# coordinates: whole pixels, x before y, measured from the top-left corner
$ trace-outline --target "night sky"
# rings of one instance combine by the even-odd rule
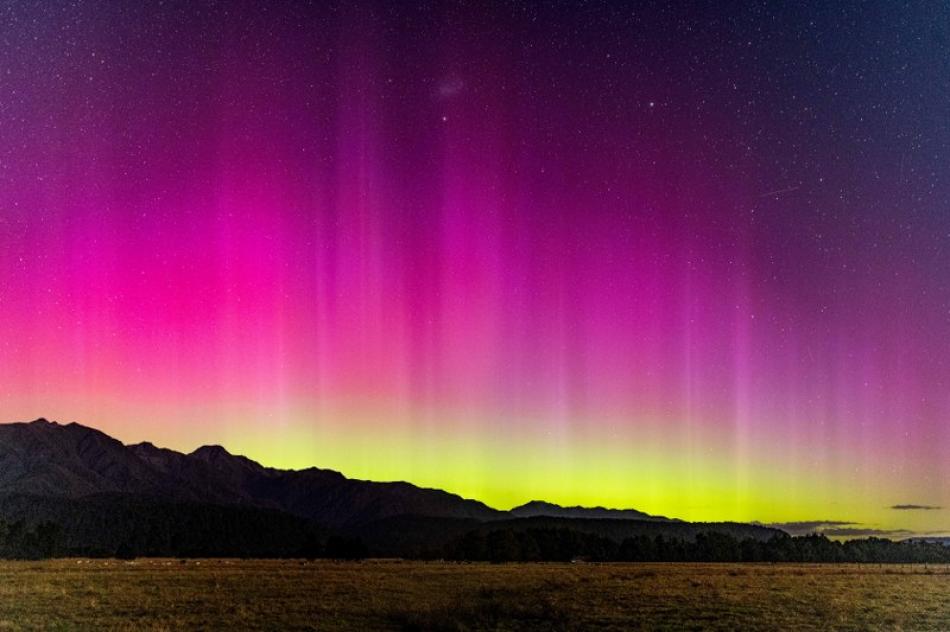
[[[653,3],[495,3],[153,2],[10,0],[0,4],[0,419],[79,421],[129,442],[146,440],[185,451],[213,442],[276,467],[332,467],[350,476],[436,486],[506,508],[532,499],[628,507],[690,519],[850,522],[865,530],[949,531],[949,512],[891,506],[950,506],[950,6],[939,2]]]

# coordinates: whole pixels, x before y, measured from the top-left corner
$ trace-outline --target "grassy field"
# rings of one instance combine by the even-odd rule
[[[72,559],[43,562],[0,562],[0,629],[268,629],[367,630],[378,629],[497,630],[600,629],[863,629],[950,630],[950,567],[832,565],[568,564],[500,565],[372,561],[359,563],[205,560],[139,560],[132,562]]]

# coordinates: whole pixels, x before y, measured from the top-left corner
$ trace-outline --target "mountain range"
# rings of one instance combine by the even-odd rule
[[[688,535],[699,529],[737,532],[761,540],[781,532],[760,526],[723,523],[696,525],[628,509],[565,507],[537,500],[505,512],[442,490],[423,488],[404,482],[375,482],[351,479],[335,471],[316,468],[289,470],[270,468],[218,446],[205,446],[186,454],[145,443],[126,445],[100,431],[75,423],[61,424],[37,418],[34,422],[0,424],[0,518],[8,521],[55,522],[63,527],[70,550],[108,552],[122,542],[149,554],[176,554],[209,550],[202,538],[210,539],[221,555],[236,552],[282,553],[272,540],[293,541],[301,548],[307,540],[337,533],[364,539],[378,554],[406,555],[469,531],[495,524],[513,528],[544,523],[615,538],[637,533],[672,531]]]
[[[511,509],[508,513],[515,517],[526,518],[543,516],[565,518],[602,519],[637,520],[678,521],[662,516],[655,516],[633,509],[611,509],[598,506],[592,508],[577,506],[565,507],[545,501],[535,500]]]

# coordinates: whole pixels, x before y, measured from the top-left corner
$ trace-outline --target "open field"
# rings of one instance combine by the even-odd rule
[[[950,629],[950,568],[929,566],[669,564],[523,564],[501,565],[373,561],[359,563],[211,560],[139,560],[132,562],[72,559],[41,562],[0,562],[0,629],[100,629],[155,630],[189,628],[360,630],[367,629],[514,630],[553,629]]]

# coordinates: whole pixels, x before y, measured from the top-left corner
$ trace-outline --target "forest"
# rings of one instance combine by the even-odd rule
[[[838,542],[819,534],[800,536],[776,535],[766,540],[743,538],[720,532],[703,532],[690,539],[641,535],[617,541],[598,535],[565,528],[472,530],[448,543],[443,550],[431,550],[419,555],[419,559],[442,559],[455,561],[514,562],[696,562],[849,563],[950,563],[950,548],[942,544],[920,541],[897,541],[873,537]],[[94,549],[70,547],[62,526],[48,521],[31,526],[22,520],[11,522],[0,520],[0,557],[7,559],[37,559],[78,556],[129,559],[140,557],[216,557],[249,558],[255,557],[356,560],[374,556],[374,551],[358,537],[315,530],[269,529],[261,522],[236,522],[226,526],[216,513],[205,520],[194,514],[186,530],[135,529],[113,546]],[[263,546],[262,535],[277,540]]]

